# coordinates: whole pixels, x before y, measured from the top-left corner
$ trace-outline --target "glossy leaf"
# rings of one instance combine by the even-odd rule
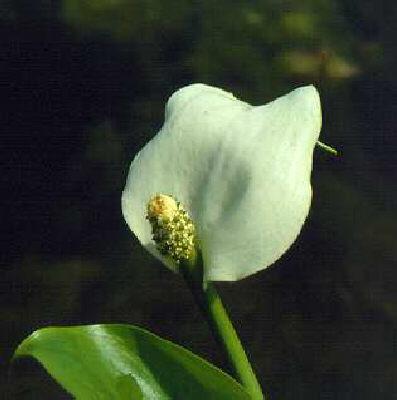
[[[212,399],[220,400],[225,399],[249,400],[248,396],[240,384],[216,367],[185,349],[146,331],[130,325],[92,325],[72,327],[50,327],[36,331],[21,343],[16,352],[14,357],[31,356],[38,360],[53,377],[69,392],[77,399],[116,399],[120,400],[131,399],[169,400],[174,399]]]

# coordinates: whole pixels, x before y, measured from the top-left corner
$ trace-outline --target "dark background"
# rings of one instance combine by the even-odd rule
[[[0,309],[1,393],[11,399],[68,399],[67,395],[32,362],[20,362],[10,371],[9,360],[17,344],[32,331],[42,326],[118,322],[134,323],[183,345],[222,366],[222,360],[207,328],[180,277],[169,272],[141,248],[125,224],[120,212],[120,196],[132,157],[162,125],[164,102],[176,88],[197,81],[221,87],[254,104],[262,104],[300,85],[314,83],[319,88],[323,106],[322,140],[338,148],[342,156],[335,158],[316,149],[313,174],[314,197],[311,214],[296,244],[275,266],[242,281],[218,285],[263,384],[271,400],[397,399],[397,268],[397,190],[396,179],[397,151],[397,64],[395,36],[397,17],[395,1],[345,0],[262,1],[112,0],[81,1],[77,0],[1,0],[0,4],[1,82],[1,258]]]

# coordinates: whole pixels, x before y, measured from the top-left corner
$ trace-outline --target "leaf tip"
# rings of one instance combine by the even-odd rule
[[[331,154],[334,156],[340,156],[340,153],[334,148],[320,141],[317,141],[316,145],[320,148],[326,152]]]

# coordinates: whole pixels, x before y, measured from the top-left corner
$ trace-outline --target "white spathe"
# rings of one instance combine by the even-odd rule
[[[223,90],[201,84],[192,84],[175,92],[166,105],[164,125],[158,133],[136,156],[131,165],[126,185],[122,195],[122,210],[127,223],[144,247],[175,271],[176,267],[159,254],[151,237],[151,226],[145,218],[147,204],[153,195],[160,193],[171,195],[181,203],[194,222],[201,245],[204,267],[204,279],[214,281],[234,281],[250,275],[274,263],[295,241],[309,212],[312,194],[310,182],[313,152],[321,127],[321,107],[318,92],[313,86],[301,87],[263,106],[252,106],[235,98]]]

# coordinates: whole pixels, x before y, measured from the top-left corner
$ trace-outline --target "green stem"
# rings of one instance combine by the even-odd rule
[[[199,261],[192,264],[187,263],[181,266],[181,270],[186,281],[193,294],[194,297],[206,319],[218,343],[220,344],[227,356],[228,361],[233,374],[244,387],[251,396],[252,400],[265,400],[261,388],[237,334],[217,292],[213,284],[209,281],[203,288],[201,257]]]

